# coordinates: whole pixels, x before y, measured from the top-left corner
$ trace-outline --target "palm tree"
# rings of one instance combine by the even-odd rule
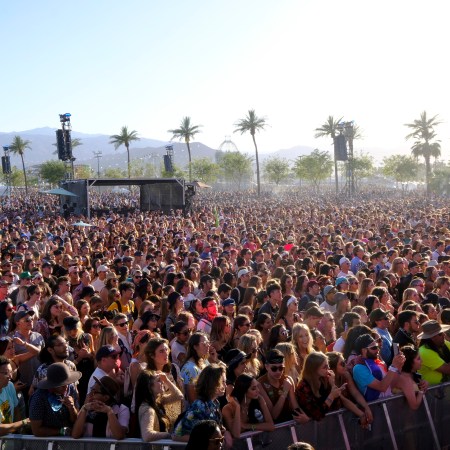
[[[131,178],[130,172],[131,174],[130,163],[130,154],[129,149],[131,141],[137,141],[141,139],[138,136],[137,131],[134,130],[129,132],[127,126],[122,126],[120,135],[114,135],[110,136],[110,141],[109,143],[114,145],[115,151],[122,145],[126,146],[127,152],[127,158],[128,178]]]
[[[240,132],[242,136],[246,132],[250,132],[252,137],[255,149],[255,155],[257,174],[257,192],[260,197],[260,176],[259,159],[258,150],[255,137],[256,132],[264,129],[267,125],[265,117],[257,117],[254,110],[249,110],[247,116],[243,119],[238,120],[235,124],[236,128],[233,132]]]
[[[328,116],[327,121],[320,127],[315,129],[315,138],[325,137],[330,136],[333,140],[334,145],[335,140],[338,130],[339,123],[342,121],[343,117],[335,121],[333,116]],[[339,189],[338,180],[338,169],[337,165],[336,152],[334,155],[335,176],[336,194],[337,194]]]
[[[28,140],[24,140],[19,136],[16,135],[14,138],[12,143],[9,147],[11,152],[12,152],[17,155],[20,155],[22,163],[24,179],[25,183],[25,189],[26,195],[28,192],[27,177],[25,168],[24,159],[24,153],[26,149],[30,149],[31,151],[31,145],[30,147],[31,142]]]
[[[189,181],[192,182],[191,158],[190,141],[194,138],[196,134],[200,132],[199,128],[203,125],[191,125],[191,121],[190,117],[185,116],[182,120],[179,129],[168,130],[168,132],[173,134],[171,140],[175,139],[184,140],[187,146],[188,151],[189,165]]]
[[[417,119],[412,123],[404,125],[413,130],[411,133],[406,136],[406,141],[412,138],[416,139],[411,149],[413,155],[417,158],[421,156],[424,157],[426,169],[426,181],[427,195],[431,194],[430,193],[431,169],[431,165],[430,161],[431,157],[438,158],[441,153],[441,146],[439,140],[435,140],[436,136],[434,129],[434,127],[440,124],[441,122],[437,120],[438,114],[429,119],[427,117],[426,111],[422,111],[419,121]]]

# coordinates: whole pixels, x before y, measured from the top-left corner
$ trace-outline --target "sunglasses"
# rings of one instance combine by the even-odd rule
[[[180,335],[184,335],[185,336],[190,334],[191,332],[191,330],[187,330],[179,333]]]
[[[92,323],[91,328],[100,328],[100,324],[93,324]]]
[[[378,350],[379,349],[379,345],[372,345],[366,348],[369,348],[367,349],[376,350],[374,349]]]
[[[117,326],[122,327],[126,326],[126,324],[127,326],[129,322],[127,321],[128,322],[121,323],[119,324],[118,322]]]
[[[272,372],[283,372],[283,371],[285,367],[284,365],[279,365],[281,366],[271,366],[270,369]]]

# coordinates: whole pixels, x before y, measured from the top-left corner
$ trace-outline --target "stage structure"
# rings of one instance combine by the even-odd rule
[[[101,213],[102,211],[94,210],[90,203],[90,188],[95,187],[112,186],[117,187],[140,186],[140,202],[139,207],[141,211],[149,211],[160,210],[167,214],[172,210],[182,209],[185,213],[190,211],[191,198],[195,193],[195,183],[186,183],[184,179],[172,178],[145,178],[127,179],[90,179],[68,180],[61,183],[61,187],[76,195],[76,197],[60,195],[60,201],[61,213],[66,216],[70,214],[83,215],[90,218],[92,214]],[[103,212],[114,210],[113,206],[105,205]]]

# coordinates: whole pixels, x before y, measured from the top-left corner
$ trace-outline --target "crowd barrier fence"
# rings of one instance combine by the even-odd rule
[[[318,422],[312,421],[300,425],[292,421],[277,425],[274,432],[250,432],[242,434],[240,439],[235,440],[233,448],[237,450],[284,450],[292,443],[298,441],[307,441],[317,450],[351,450],[355,449],[374,450],[393,450],[412,449],[429,450],[450,449],[450,382],[429,389],[419,409],[414,411],[409,408],[404,397],[399,395],[376,401],[370,404],[374,419],[370,430],[362,429],[352,412],[341,410],[327,414],[325,418]],[[170,440],[160,440],[148,444],[139,439],[126,439],[119,441],[91,438],[74,439],[63,437],[38,438],[27,435],[7,435],[0,438],[0,450],[137,450],[141,448],[156,450],[183,449],[187,444]]]

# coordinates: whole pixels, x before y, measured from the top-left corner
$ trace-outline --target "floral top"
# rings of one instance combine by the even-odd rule
[[[206,420],[212,420],[220,424],[222,423],[222,418],[220,410],[220,405],[218,400],[212,400],[204,402],[204,401],[198,399],[193,402],[175,428],[174,433],[177,436],[183,436],[191,434],[193,428],[199,421]]]
[[[191,385],[196,383],[197,379],[200,374],[202,370],[191,358],[183,366],[180,373],[182,378],[185,385]],[[208,361],[205,361],[205,366],[209,364]]]

